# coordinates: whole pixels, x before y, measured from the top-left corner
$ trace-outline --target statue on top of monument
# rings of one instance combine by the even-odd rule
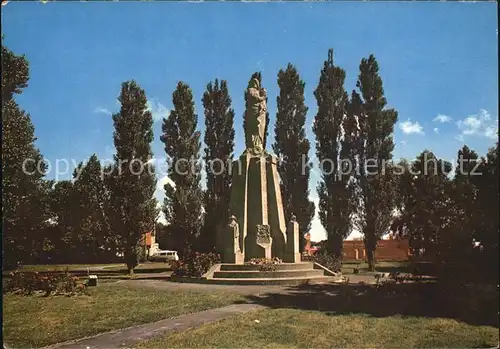
[[[264,143],[266,120],[267,107],[266,105],[267,93],[265,89],[261,88],[259,79],[254,75],[248,85],[246,96],[246,113],[245,117],[246,121],[245,136],[246,148],[256,154],[261,154],[264,150]]]

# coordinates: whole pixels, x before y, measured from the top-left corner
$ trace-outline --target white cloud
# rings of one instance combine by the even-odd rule
[[[401,143],[399,144],[406,145],[407,143],[407,141],[403,140],[399,142]]]
[[[164,187],[167,183],[168,184],[175,188],[175,183],[166,175],[158,179],[154,195],[157,200],[161,203],[164,201],[165,193]]]
[[[309,200],[313,201],[315,205],[315,214],[311,222],[311,227],[310,232],[312,241],[321,241],[326,239],[327,235],[325,230],[321,223],[319,216],[319,199],[316,193],[316,189],[312,190],[310,195]],[[363,237],[361,233],[355,229],[353,229],[347,238],[347,240],[353,240],[351,239],[356,238]]]
[[[158,180],[157,185],[157,189],[161,188],[161,190],[163,190],[165,185],[168,184],[173,187],[175,188],[175,183],[166,175],[164,176]]]
[[[353,229],[349,235],[346,239],[346,240],[361,239],[363,236],[363,234],[359,231],[357,229]]]
[[[493,126],[488,126],[483,134],[487,137],[492,139],[496,139],[498,136],[498,130]]]
[[[438,132],[439,134],[439,129],[438,128],[434,128],[433,131],[433,132],[437,134]]]
[[[412,122],[409,120],[399,123],[399,128],[406,134],[410,134],[414,133],[419,134],[424,134],[423,129],[423,127],[416,121],[417,122]]]
[[[160,210],[156,219],[156,222],[161,223],[167,226],[168,222],[166,219],[164,212],[162,211],[163,203],[161,202],[157,202],[157,208],[160,209]]]
[[[207,175],[205,167],[203,166],[201,169],[200,173],[201,175],[201,186],[203,190],[205,190],[207,189],[206,185],[207,181]]]
[[[100,107],[96,107],[94,110],[94,113],[99,113],[108,115],[112,115],[112,111],[111,113],[108,109]]]
[[[310,232],[312,241],[320,241],[325,240],[327,236],[324,228],[321,223],[319,216],[319,198],[315,197],[310,197],[309,199],[314,202],[316,208],[315,210],[315,214],[312,220],[311,225]]]
[[[165,117],[165,119],[168,118],[169,112],[169,111],[166,106],[161,103],[158,99],[154,98],[151,99],[147,101],[147,110],[151,112],[153,117],[153,121],[155,122],[162,121]]]
[[[446,115],[440,114],[433,119],[433,122],[437,122],[444,123],[450,122],[452,119],[451,117]]]
[[[488,138],[495,139],[497,138],[497,121],[493,121],[489,112],[485,109],[481,109],[478,114],[470,115],[456,123],[461,132],[457,138],[463,142],[464,136],[484,136]]]

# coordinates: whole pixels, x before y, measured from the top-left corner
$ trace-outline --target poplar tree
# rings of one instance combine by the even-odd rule
[[[207,178],[206,180],[207,188],[204,194],[205,218],[199,246],[205,251],[210,252],[215,249],[216,237],[216,231],[228,223],[229,215],[229,202],[232,177],[229,168],[232,162],[234,146],[234,111],[231,107],[231,102],[226,81],[215,79],[214,83],[210,82],[207,87],[202,99],[205,118],[205,128],[204,141],[206,145],[204,159]]]
[[[50,193],[50,205],[51,213],[54,225],[51,229],[48,237],[53,245],[55,251],[54,256],[57,261],[61,263],[76,263],[80,262],[74,252],[78,249],[77,218],[74,213],[78,213],[79,202],[76,197],[72,180],[63,180],[55,183],[54,187]]]
[[[357,118],[360,130],[359,140],[356,151],[359,161],[359,170],[357,174],[359,209],[356,213],[356,225],[363,234],[366,253],[370,270],[374,270],[375,261],[374,255],[378,240],[389,230],[393,217],[395,190],[395,184],[390,163],[394,146],[393,135],[394,125],[397,120],[397,112],[393,109],[385,109],[387,103],[384,93],[382,80],[379,74],[379,66],[373,54],[361,60],[357,86],[360,92],[360,112]]]
[[[200,146],[200,133],[197,129],[197,119],[192,92],[189,86],[183,82],[179,82],[176,89],[173,93],[173,108],[168,118],[163,120],[161,141],[164,143],[169,165],[168,176],[176,185],[165,184],[165,199],[163,208],[166,219],[170,224],[171,230],[175,236],[179,253],[184,256],[197,247],[197,242],[202,224],[202,211],[203,193],[200,185],[201,181]]]
[[[318,111],[314,121],[313,130],[316,136],[316,153],[321,166],[321,177],[317,189],[319,200],[319,215],[321,222],[327,233],[327,251],[338,258],[342,256],[343,241],[351,231],[354,206],[353,195],[353,184],[351,179],[354,173],[355,150],[353,146],[358,136],[354,108],[348,116],[348,95],[344,89],[345,71],[339,67],[334,65],[332,48],[328,53],[328,60],[324,62],[320,77],[319,83],[314,93],[317,101]]]
[[[78,230],[79,250],[83,253],[82,260],[88,262],[93,262],[104,261],[107,256],[106,252],[109,248],[110,236],[110,230],[108,218],[105,210],[107,198],[107,193],[103,178],[101,165],[96,155],[94,153],[85,164],[82,163],[74,174],[75,181],[73,189],[77,198],[78,205],[76,214],[78,215]]]
[[[115,162],[111,172],[107,177],[107,186],[110,191],[110,210],[113,214],[110,219],[111,228],[122,246],[125,259],[130,275],[138,264],[139,245],[143,235],[153,229],[157,213],[155,196],[156,178],[153,166],[150,161],[153,155],[150,144],[153,140],[153,120],[151,112],[147,108],[147,101],[145,92],[134,80],[122,83],[121,93],[118,99],[121,104],[121,110],[112,116],[114,125],[114,142],[116,149]]]
[[[309,231],[315,211],[315,204],[309,200],[309,183],[311,163],[309,158],[310,142],[306,137],[305,128],[306,117],[308,109],[305,104],[304,93],[305,83],[301,80],[296,68],[292,64],[288,64],[286,70],[281,69],[278,74],[278,84],[280,91],[277,100],[277,111],[275,129],[275,142],[272,147],[274,152],[279,159],[278,170],[281,181],[281,192],[286,220],[290,220],[292,213],[296,215],[301,235]],[[304,250],[304,240],[300,245],[300,252]]]

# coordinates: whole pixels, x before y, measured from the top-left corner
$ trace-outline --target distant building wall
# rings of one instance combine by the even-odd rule
[[[398,261],[409,260],[409,239],[389,239],[387,240],[379,240],[375,252],[375,258],[379,261]],[[361,261],[366,260],[366,253],[363,240],[346,240],[343,244],[343,260],[347,261],[352,260],[357,260]],[[319,250],[311,247],[310,241],[307,242],[305,249],[305,255],[313,255]]]
[[[379,240],[375,252],[375,259],[379,261],[390,260],[408,260],[409,256],[409,243],[408,239],[391,239],[387,240]],[[343,260],[366,260],[366,252],[364,246],[364,242],[361,240],[345,240],[343,246]]]

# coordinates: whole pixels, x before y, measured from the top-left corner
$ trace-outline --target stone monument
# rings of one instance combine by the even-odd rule
[[[242,263],[253,258],[266,258],[277,257],[282,259],[286,262],[298,262],[294,252],[298,250],[298,230],[287,234],[287,230],[282,201],[277,166],[277,157],[265,152],[264,135],[265,137],[267,107],[266,102],[267,97],[266,90],[260,86],[260,80],[254,75],[250,81],[246,92],[245,133],[246,150],[232,165],[232,182],[230,202],[230,211],[231,217],[229,225],[233,230],[222,234],[226,237],[219,237],[222,241],[218,244],[220,252],[230,250],[234,247],[233,254],[223,253],[223,263]],[[240,250],[236,252],[236,239]],[[229,242],[228,237],[234,240],[233,244]],[[288,235],[292,241],[287,242]]]

